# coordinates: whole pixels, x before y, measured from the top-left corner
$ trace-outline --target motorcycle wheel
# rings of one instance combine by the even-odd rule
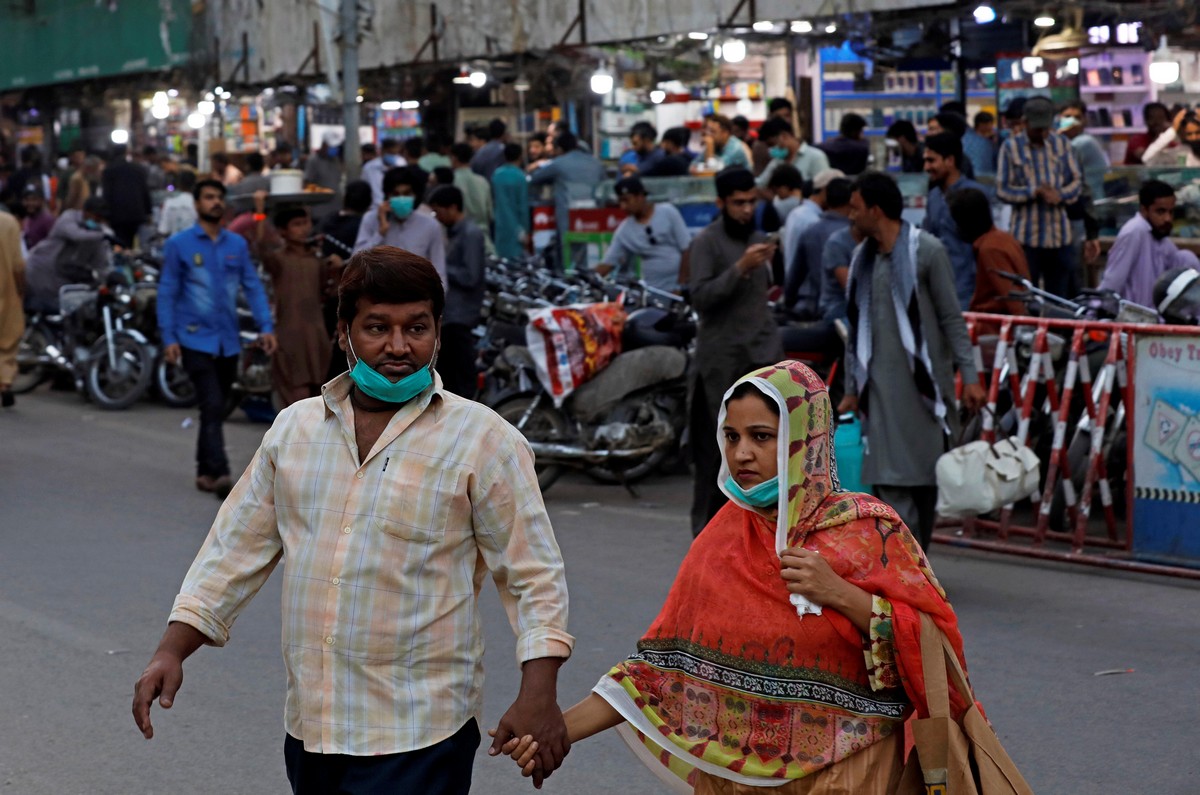
[[[107,410],[123,410],[134,404],[148,390],[153,374],[153,362],[147,349],[133,337],[127,334],[117,334],[113,339],[116,357],[116,368],[111,367],[108,356],[106,337],[101,337],[92,347],[85,380],[88,396],[100,407]]]
[[[659,447],[648,455],[640,459],[626,461],[619,467],[602,464],[589,465],[584,472],[597,481],[607,484],[635,483],[645,478],[657,470],[665,461],[676,444],[667,444]],[[640,420],[645,423],[658,422],[672,425],[672,418],[650,399],[640,402],[629,404],[620,407],[608,418],[613,421],[635,421]]]
[[[560,412],[541,401],[529,415],[523,428],[518,428],[527,440],[544,442],[563,441],[569,437],[569,425]],[[515,428],[525,415],[533,398],[529,395],[520,395],[504,400],[493,409]],[[563,465],[534,462],[540,488],[544,493],[562,474],[564,469]]]
[[[154,376],[154,384],[157,392],[162,401],[169,406],[177,408],[185,408],[193,406],[197,403],[197,397],[193,383],[181,365],[168,363],[165,359],[160,359],[155,369]]]
[[[19,342],[17,357],[18,369],[10,388],[14,394],[26,393],[37,387],[48,375],[47,368],[40,360],[53,339],[49,332],[40,325],[33,325],[26,328]]]

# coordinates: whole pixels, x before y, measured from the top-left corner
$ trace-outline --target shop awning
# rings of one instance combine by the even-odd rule
[[[113,3],[72,2],[9,3],[0,22],[0,91],[95,78],[160,70],[185,64],[189,57],[188,44],[192,27],[192,3],[188,0],[121,0]],[[27,5],[33,12],[22,10]]]

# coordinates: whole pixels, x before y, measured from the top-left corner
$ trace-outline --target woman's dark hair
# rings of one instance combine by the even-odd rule
[[[891,220],[900,220],[904,204],[903,196],[895,180],[890,176],[881,172],[867,172],[859,177],[854,184],[854,192],[858,192],[862,197],[864,204],[867,208],[880,207],[885,217]]]
[[[222,182],[210,178],[197,181],[192,189],[193,197],[198,200],[205,189],[209,188],[213,188],[218,190],[223,198],[227,192],[226,186]]]
[[[993,228],[990,202],[983,192],[974,188],[961,188],[956,190],[952,190],[947,198],[948,205],[951,215],[957,226],[960,238],[965,242],[972,243]]]
[[[296,219],[308,216],[308,211],[303,207],[293,205],[282,207],[273,214],[273,225],[278,229],[286,229],[290,222]]]
[[[440,320],[445,306],[445,294],[441,279],[430,261],[406,250],[391,246],[379,246],[356,253],[347,263],[338,286],[338,318],[350,326],[356,314],[358,299],[365,298],[376,303],[391,303],[398,304],[431,301],[435,318]]]
[[[725,404],[728,407],[729,402],[749,396],[757,396],[769,408],[776,417],[780,417],[780,409],[778,403],[749,381],[747,381],[738,385],[733,391]]]

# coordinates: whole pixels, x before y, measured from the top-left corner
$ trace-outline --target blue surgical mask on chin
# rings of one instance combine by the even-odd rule
[[[743,489],[731,475],[727,478],[726,485],[727,489],[743,502],[757,508],[768,508],[776,506],[779,496],[779,481],[777,476],[756,485],[749,490]]]
[[[407,219],[413,212],[415,205],[415,198],[412,196],[397,196],[389,199],[389,204],[391,211],[398,219],[403,220]]]
[[[436,360],[436,353],[432,362],[394,383],[358,357],[353,350],[347,333],[347,344],[356,362],[349,372],[351,378],[360,390],[369,396],[383,402],[401,404],[407,402],[429,388],[433,384],[432,369]]]

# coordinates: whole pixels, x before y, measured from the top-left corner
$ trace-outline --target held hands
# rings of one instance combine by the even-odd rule
[[[775,254],[776,245],[767,243],[758,243],[748,247],[735,265],[743,277],[749,275],[752,271],[770,261]]]
[[[520,769],[523,777],[534,777],[534,787],[540,789],[541,781],[535,775],[539,772],[537,754],[540,745],[533,739],[532,735],[526,735],[522,737],[513,737],[501,747],[500,753],[511,757]],[[497,730],[493,729],[488,732],[490,736],[495,736]]]
[[[562,713],[552,696],[539,694],[531,696],[519,696],[502,718],[497,727],[487,732],[493,739],[488,755],[510,754],[518,762],[525,758],[521,764],[523,775],[533,778],[534,787],[540,789],[543,781],[559,768],[570,749],[570,743]],[[532,746],[534,736],[538,739],[536,747]],[[509,748],[520,751],[515,756]]]

